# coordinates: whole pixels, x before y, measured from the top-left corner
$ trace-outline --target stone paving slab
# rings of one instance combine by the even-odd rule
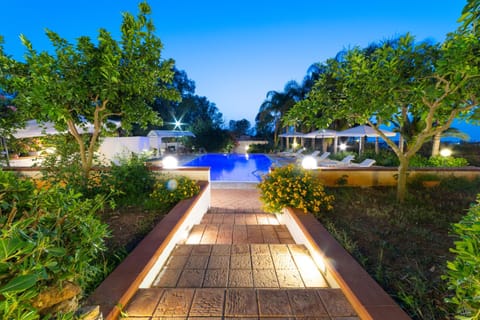
[[[181,244],[176,246],[172,253],[154,282],[153,286],[159,288],[168,288],[177,287],[188,288],[217,287],[227,288],[232,287],[239,288],[243,287],[276,288],[321,288],[329,286],[308,251],[303,245],[271,244],[244,244],[222,245],[197,245]]]
[[[267,319],[304,319],[359,320],[354,311],[339,289],[326,288],[316,289],[297,289],[287,290],[240,288],[223,289],[215,288],[194,288],[184,289],[177,288],[173,289],[143,289],[138,291],[125,310],[128,319],[190,319]]]
[[[217,190],[212,190],[212,209],[203,218],[201,224],[194,226],[185,242],[176,246],[155,280],[152,288],[139,290],[125,309],[129,319],[141,320],[178,319],[190,320],[199,319],[294,319],[355,320],[359,319],[341,291],[330,288],[305,246],[295,243],[287,227],[278,223],[276,216],[262,212],[257,190]]]
[[[267,225],[259,225],[237,224],[233,225],[229,224],[201,224],[193,227],[191,232],[185,242],[187,244],[228,244],[237,243],[252,244],[256,243],[260,244],[264,243],[281,244],[295,244],[294,240],[289,232],[285,230],[285,226],[279,225],[265,226]]]

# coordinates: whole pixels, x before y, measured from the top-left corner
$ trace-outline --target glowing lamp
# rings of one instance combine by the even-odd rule
[[[339,146],[339,148],[341,151],[345,151],[347,149],[347,145],[345,143],[341,143]]]
[[[440,155],[444,157],[448,157],[452,155],[452,150],[448,149],[449,148],[445,148],[440,151]]]
[[[315,169],[317,166],[317,162],[315,158],[311,156],[306,156],[302,159],[302,163],[301,164],[304,169]]]
[[[163,168],[170,169],[177,168],[178,166],[178,161],[175,157],[171,156],[166,156],[162,161]]]

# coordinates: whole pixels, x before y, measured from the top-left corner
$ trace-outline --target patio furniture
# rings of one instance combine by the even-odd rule
[[[351,165],[351,161],[353,161],[355,157],[354,155],[348,155],[341,160],[340,161],[332,160],[323,161],[319,162],[318,166],[321,167],[336,167],[347,166]]]
[[[293,157],[295,158],[301,156],[303,156],[303,154],[302,154],[305,149],[304,148],[300,148],[295,152],[291,151],[287,151],[281,152],[278,154],[281,156],[289,157]]]
[[[321,162],[327,160],[330,154],[330,152],[324,152],[323,154],[317,157],[316,158],[317,162]]]
[[[359,163],[351,163],[350,166],[357,167],[370,167],[377,161],[373,159],[366,159]]]

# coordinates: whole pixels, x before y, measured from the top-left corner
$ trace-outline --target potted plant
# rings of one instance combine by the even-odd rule
[[[439,185],[441,181],[441,179],[438,175],[434,174],[420,174],[415,177],[415,179],[418,181],[425,187],[428,188],[435,187]]]

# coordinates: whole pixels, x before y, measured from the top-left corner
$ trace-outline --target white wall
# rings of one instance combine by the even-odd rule
[[[111,162],[109,161],[117,162],[122,158],[126,158],[131,157],[132,153],[137,154],[141,154],[142,152],[146,152],[151,149],[150,144],[150,138],[143,136],[135,136],[133,137],[107,137],[103,138],[98,151],[99,156],[101,161]]]
[[[246,140],[240,140],[239,142],[238,140],[238,145],[234,148],[233,152],[236,153],[244,153],[246,152],[246,148],[248,145],[255,144],[266,144],[269,142],[265,141]]]

